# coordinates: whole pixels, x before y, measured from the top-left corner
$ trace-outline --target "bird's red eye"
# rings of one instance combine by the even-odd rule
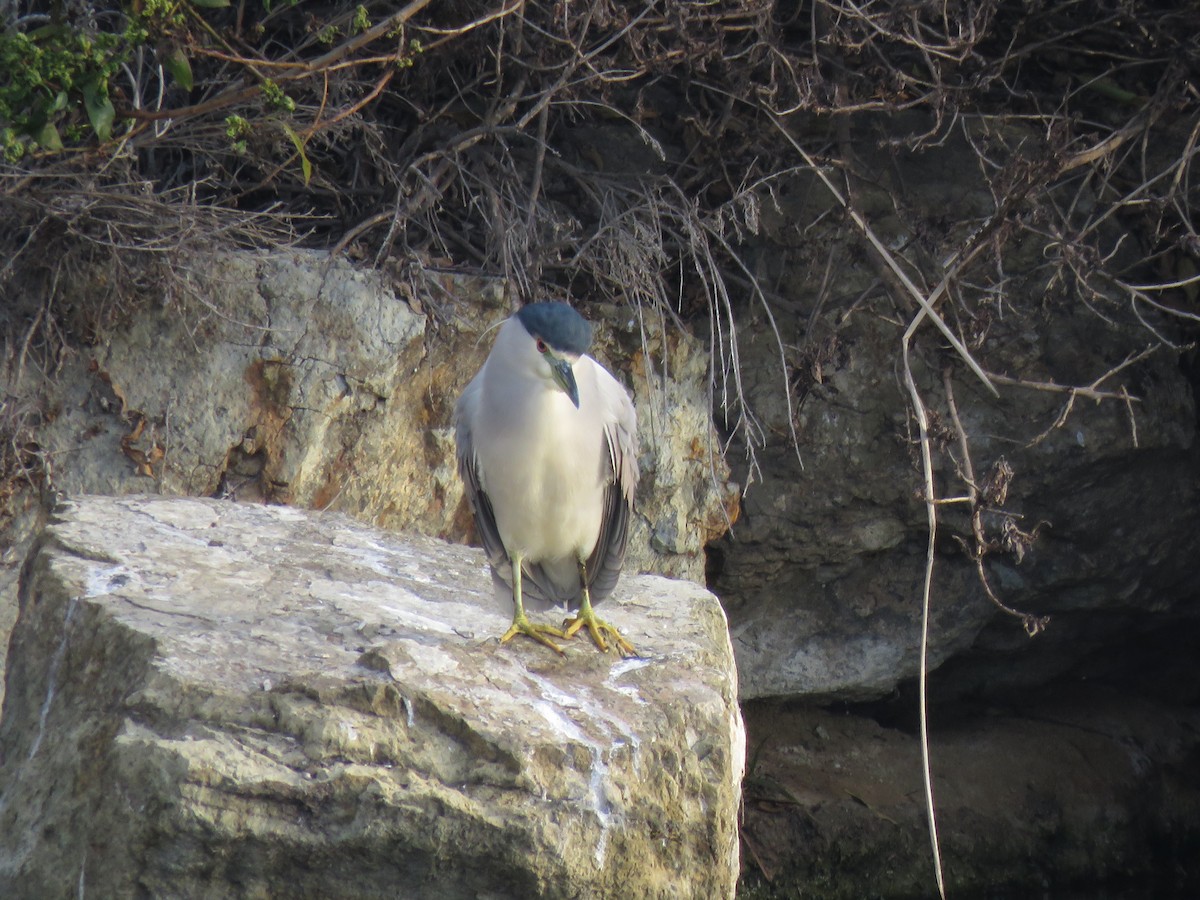
[[[548,349],[547,345],[542,339],[538,338],[536,341],[536,347],[538,352],[542,354],[546,353]]]

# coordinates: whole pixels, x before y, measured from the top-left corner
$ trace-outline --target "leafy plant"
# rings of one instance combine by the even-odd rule
[[[64,149],[64,130],[72,141],[81,135],[83,118],[100,141],[110,140],[116,115],[110,96],[110,81],[129,57],[130,38],[144,34],[138,29],[128,29],[119,34],[104,32],[89,33],[66,25],[48,24],[30,32],[10,31],[0,34],[0,68],[9,76],[0,86],[0,121],[4,126],[4,155],[10,162],[20,158],[33,147],[54,151]]]
[[[0,68],[7,76],[0,86],[0,136],[6,161],[15,162],[31,151],[58,152],[93,137],[104,143],[112,139],[118,119],[113,97],[123,94],[116,81],[140,55],[150,50],[176,84],[190,92],[195,80],[185,47],[192,41],[188,23],[202,22],[196,8],[227,6],[229,0],[144,0],[120,9],[88,6],[79,12],[77,21],[36,15],[11,23],[0,34]]]

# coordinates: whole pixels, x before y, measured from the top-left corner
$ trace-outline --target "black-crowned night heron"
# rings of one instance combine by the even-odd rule
[[[612,626],[595,615],[592,607],[613,592],[623,563],[638,472],[635,410],[627,392],[605,368],[585,354],[591,341],[591,325],[564,302],[528,304],[502,325],[488,358],[456,404],[454,415],[459,470],[496,583],[512,590],[514,617],[502,643],[521,633],[563,653],[553,638],[568,639],[584,626],[600,650],[607,650],[606,634],[623,654],[634,654],[633,646]],[[578,609],[561,629],[531,622],[524,609],[529,599]]]

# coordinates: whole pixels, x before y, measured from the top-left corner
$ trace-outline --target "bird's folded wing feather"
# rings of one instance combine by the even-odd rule
[[[625,390],[610,375],[600,394],[608,400],[607,419],[604,436],[607,451],[602,454],[602,478],[608,485],[604,498],[604,508],[599,537],[587,564],[589,586],[592,602],[597,603],[612,593],[617,583],[626,553],[630,520],[638,477],[636,426],[636,412]]]
[[[473,511],[478,534],[490,564],[495,568],[508,562],[507,552],[500,537],[490,499],[481,486],[470,423],[470,406],[478,400],[475,391],[478,383],[473,381],[464,392],[455,408],[454,419],[458,473],[464,485],[466,495]]]

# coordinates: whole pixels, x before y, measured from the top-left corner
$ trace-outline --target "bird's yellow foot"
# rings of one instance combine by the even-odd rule
[[[510,627],[500,639],[501,644],[506,643],[518,634],[524,635],[551,648],[561,655],[565,655],[563,648],[551,640],[551,636],[566,640],[568,635],[561,630],[552,626],[532,623],[524,614],[517,614]]]
[[[622,636],[614,626],[596,616],[589,604],[582,607],[576,616],[564,622],[564,637],[568,639],[574,636],[582,627],[586,627],[593,641],[602,652],[607,652],[608,646],[604,638],[607,633],[623,657],[637,656],[634,646]]]

